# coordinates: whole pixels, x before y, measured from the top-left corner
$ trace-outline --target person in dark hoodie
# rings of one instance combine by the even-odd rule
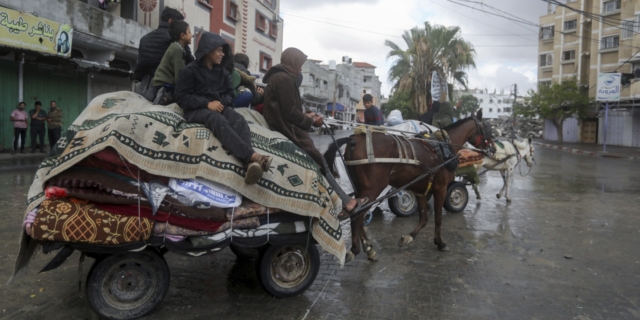
[[[313,126],[320,127],[323,122],[323,117],[314,113],[304,114],[302,108],[302,102],[298,88],[302,82],[301,68],[307,57],[303,52],[295,48],[288,48],[281,53],[281,63],[269,69],[262,81],[267,84],[264,99],[264,116],[271,129],[281,133],[310,155],[313,160],[319,165],[322,172],[330,185],[336,192],[342,201],[343,206],[347,214],[352,215],[359,212],[368,199],[354,199],[349,197],[341,188],[332,175],[324,158],[315,146],[307,131]]]
[[[155,73],[157,68],[160,64],[165,53],[173,41],[169,34],[169,26],[173,21],[184,20],[184,16],[177,10],[169,7],[165,7],[162,12],[159,25],[157,29],[147,34],[140,39],[137,64],[134,73],[134,79],[141,83],[140,88],[136,91],[148,99],[153,100],[153,87],[151,81]],[[194,60],[189,46],[185,46],[184,51],[184,59],[187,65]],[[148,91],[150,96],[145,95]]]
[[[440,104],[438,101],[433,101],[431,109],[419,116],[418,120],[428,125],[431,125],[433,121],[433,117],[435,113],[439,112]]]
[[[195,60],[182,69],[179,74],[175,90],[175,96],[178,104],[184,111],[184,116],[187,122],[204,124],[220,141],[223,147],[247,166],[245,180],[246,184],[255,184],[261,177],[264,171],[268,170],[272,161],[271,157],[258,154],[253,149],[251,145],[251,132],[245,119],[232,108],[234,99],[230,73],[227,67],[228,61],[232,58],[230,45],[220,36],[206,31],[200,38]]]

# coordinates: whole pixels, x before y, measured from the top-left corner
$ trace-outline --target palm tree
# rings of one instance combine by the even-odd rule
[[[428,102],[432,99],[430,90],[432,73],[437,72],[440,77],[450,83],[457,83],[466,88],[468,79],[468,75],[464,70],[470,67],[475,67],[475,51],[470,43],[466,41],[459,35],[460,27],[447,27],[436,25],[432,26],[429,22],[425,22],[424,28],[414,28],[403,33],[403,39],[407,47],[406,51],[390,40],[385,40],[385,45],[391,48],[386,58],[394,58],[395,60],[388,74],[389,81],[393,82],[393,91],[408,92],[416,110],[420,113],[426,112],[428,108]],[[446,95],[437,99],[441,100],[446,99]]]

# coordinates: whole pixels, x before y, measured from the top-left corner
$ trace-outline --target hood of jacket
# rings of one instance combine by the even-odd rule
[[[233,59],[233,55],[231,53],[231,49],[229,45],[221,36],[214,33],[209,32],[205,32],[201,37],[198,44],[198,48],[195,53],[196,61],[200,62],[200,61],[208,52],[212,51],[218,47],[223,46],[224,56],[221,65],[225,66],[229,64],[229,61]]]
[[[263,78],[262,81],[264,84],[268,84],[269,81],[275,74],[283,72],[288,74],[288,75],[292,76],[281,64],[277,64],[279,65],[272,66],[267,72]]]

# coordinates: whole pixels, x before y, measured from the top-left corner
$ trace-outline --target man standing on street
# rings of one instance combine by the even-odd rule
[[[48,136],[50,145],[50,149],[54,149],[53,148],[61,136],[61,132],[63,113],[61,109],[57,107],[57,102],[52,100],[50,103],[50,110],[48,114],[47,120],[48,126]]]
[[[11,114],[10,119],[13,123],[14,129],[14,135],[12,155],[14,155],[18,150],[18,140],[20,140],[20,152],[25,154],[25,145],[26,135],[28,124],[28,116],[25,110],[26,106],[25,102],[20,102],[17,109],[13,110]]]
[[[45,153],[44,148],[45,122],[47,119],[47,113],[40,107],[42,106],[40,101],[35,101],[35,109],[29,111],[29,116],[31,119],[31,128],[30,132],[31,138],[31,143],[32,153],[36,153],[36,136],[39,136],[39,140],[40,142],[39,147],[41,153]]]
[[[363,97],[363,104],[366,109],[364,112],[364,123],[368,125],[380,125],[384,124],[384,120],[380,109],[373,105],[373,97],[369,94],[365,94]]]

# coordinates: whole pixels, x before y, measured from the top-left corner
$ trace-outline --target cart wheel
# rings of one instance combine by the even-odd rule
[[[260,259],[258,272],[261,283],[267,291],[276,297],[284,298],[298,295],[304,292],[314,281],[318,273],[320,264],[320,258],[319,253],[315,245],[311,244],[307,246],[303,245],[283,246],[270,246],[265,250]]]
[[[399,192],[396,196],[388,199],[388,204],[391,211],[398,217],[408,217],[419,211],[418,210],[418,205],[416,197],[413,192],[405,190]]]
[[[468,191],[465,184],[460,182],[454,182],[450,184],[448,190],[447,195],[445,199],[444,207],[448,212],[453,213],[457,213],[463,211],[467,205],[469,198]]]
[[[92,309],[101,317],[108,319],[135,319],[149,314],[160,304],[166,295],[169,288],[170,280],[169,269],[164,258],[157,253],[149,250],[138,252],[113,254],[95,262],[87,278],[86,287],[87,298]]]
[[[230,243],[229,247],[231,251],[235,254],[238,259],[245,260],[254,260],[259,258],[259,249],[255,248],[249,248],[238,246]]]

